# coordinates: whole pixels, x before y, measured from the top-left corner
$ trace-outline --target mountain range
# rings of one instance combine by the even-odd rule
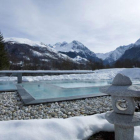
[[[97,53],[96,55],[97,57],[102,59],[104,62],[104,64],[112,64],[118,60],[127,59],[131,59],[129,60],[136,59],[140,58],[140,55],[137,54],[137,57],[138,58],[134,58],[136,57],[135,53],[136,53],[138,53],[134,51],[138,50],[137,51],[140,49],[140,40],[139,38],[136,42],[128,45],[121,46],[117,48],[113,51],[106,53]],[[132,52],[133,49],[133,54]]]
[[[30,62],[34,61],[35,58],[38,58],[41,62],[46,61],[44,62],[53,61],[51,60],[56,61],[54,60],[60,61],[67,60],[67,59],[74,62],[75,63],[83,63],[83,64],[90,60],[97,62],[98,62],[102,61],[97,57],[96,58],[96,54],[91,51],[85,46],[81,43],[77,41],[73,41],[70,43],[62,42],[64,43],[57,43],[54,45],[46,44],[34,41],[28,40],[30,39],[16,38],[5,38],[5,47],[9,55],[11,61],[13,62],[17,61],[30,60]]]
[[[32,41],[28,39],[20,38],[5,38],[5,47],[9,55],[9,56],[11,63],[20,63],[24,61],[29,61],[30,63],[34,63],[39,61],[41,63],[56,61],[62,62],[63,61],[68,60],[76,64],[85,64],[90,61],[95,62],[101,62],[101,59],[105,65],[109,64],[110,65],[114,64],[117,60],[123,60],[127,59],[136,60],[140,61],[140,39],[138,40],[134,43],[127,45],[121,46],[117,48],[113,51],[106,53],[96,53],[96,54],[90,50],[84,45],[80,42],[75,40],[69,43],[65,42],[60,43],[60,42],[53,45],[40,42]]]
[[[46,61],[46,62],[51,60],[55,60],[60,59],[58,60],[68,59],[66,58],[71,59],[67,57],[67,56],[60,53],[59,53],[45,44],[37,42],[33,42],[33,41],[27,39],[7,38],[5,40],[5,47],[8,52],[9,56],[11,57],[10,59],[11,61],[15,59],[16,57],[17,59],[17,61],[28,60],[32,61],[33,58],[38,58],[42,61]]]
[[[54,49],[58,51],[58,52],[66,55],[70,57],[70,58],[74,58],[74,59],[78,57],[79,58],[84,58],[85,60],[89,60],[94,62],[98,62],[102,61],[97,57],[96,58],[96,54],[90,50],[80,42],[79,41],[75,41],[75,40],[70,43],[65,42],[61,43],[56,43],[53,47]]]

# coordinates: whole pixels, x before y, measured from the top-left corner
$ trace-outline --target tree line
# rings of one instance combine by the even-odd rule
[[[0,70],[7,69],[11,68],[10,67],[10,64],[8,58],[7,53],[5,49],[4,43],[4,39],[2,34],[0,31]]]

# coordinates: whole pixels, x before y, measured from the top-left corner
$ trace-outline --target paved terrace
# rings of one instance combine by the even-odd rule
[[[94,71],[90,70],[2,70],[1,72],[0,70],[0,74],[12,74],[16,76],[17,76],[17,81],[18,83],[22,83],[22,75],[25,74],[81,74],[94,73]]]

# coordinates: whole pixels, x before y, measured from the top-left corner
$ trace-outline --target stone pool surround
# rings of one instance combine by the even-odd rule
[[[24,106],[24,105],[19,96],[17,92],[4,92],[0,94],[0,121],[13,120],[21,120],[36,119],[63,118],[67,118],[71,117],[85,115],[83,116],[97,114],[97,113],[101,113],[112,110],[111,100],[110,96],[105,96],[90,98],[76,100],[66,101],[57,102],[51,103],[47,103],[35,105]]]

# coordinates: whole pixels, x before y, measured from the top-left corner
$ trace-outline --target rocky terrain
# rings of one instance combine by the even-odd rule
[[[60,102],[50,103],[35,105],[24,106],[17,93],[15,92],[8,92],[6,93],[1,93],[0,96],[0,121],[9,120],[21,120],[36,119],[63,118],[67,118],[75,116],[87,115],[91,115],[99,113],[101,113],[112,110],[111,102],[111,98],[108,96],[97,97],[93,98],[89,98],[80,100],[66,101]]]

